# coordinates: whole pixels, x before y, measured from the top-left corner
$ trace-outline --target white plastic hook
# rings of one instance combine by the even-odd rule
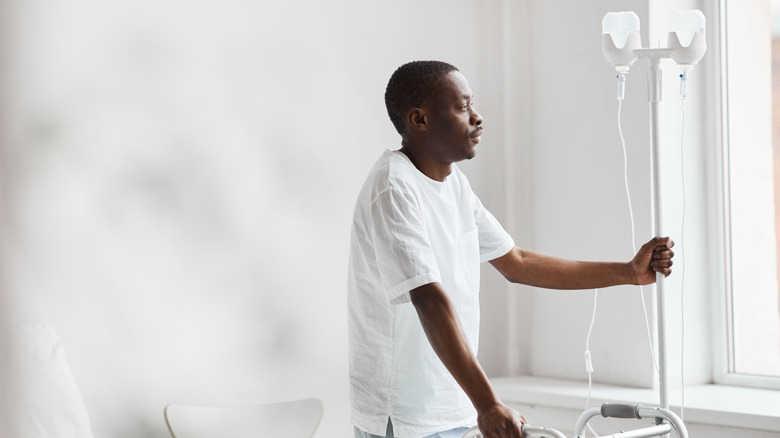
[[[696,32],[704,33],[706,26],[706,19],[701,10],[689,10],[687,11],[678,11],[672,15],[670,25],[670,31],[676,33],[680,42],[683,47],[689,47],[692,42]]]
[[[670,32],[668,38],[668,47],[672,49],[671,57],[678,64],[684,67],[684,71],[690,70],[704,55],[706,51],[706,40],[705,35],[706,19],[703,13],[699,10],[690,10],[686,11],[678,11],[672,16],[670,26]]]
[[[603,33],[611,36],[614,46],[618,49],[624,49],[631,33],[640,31],[640,24],[638,15],[631,11],[625,11],[623,12],[610,12],[605,15],[602,21],[602,25]]]
[[[615,66],[617,71],[623,74],[627,73],[629,68],[636,60],[637,56],[634,52],[635,49],[641,48],[640,29],[639,17],[633,11],[626,11],[622,12],[611,12],[606,14],[602,21],[602,28],[603,32],[602,41],[602,51],[607,60]]]

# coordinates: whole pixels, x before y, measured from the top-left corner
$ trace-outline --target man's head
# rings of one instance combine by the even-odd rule
[[[483,119],[474,109],[472,91],[465,77],[453,65],[436,61],[418,61],[406,64],[397,69],[388,83],[385,99],[389,115],[397,130],[402,136],[403,152],[415,155],[418,165],[424,154],[433,162],[446,165],[475,157],[476,147],[480,140]]]
[[[389,117],[399,134],[404,135],[405,131],[405,119],[410,109],[422,107],[432,99],[440,89],[446,76],[451,72],[459,70],[454,65],[439,61],[414,61],[403,65],[396,70],[391,77],[386,88],[385,97],[385,102]]]

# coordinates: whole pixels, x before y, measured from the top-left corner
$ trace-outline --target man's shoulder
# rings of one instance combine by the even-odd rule
[[[372,190],[375,194],[390,189],[402,190],[407,189],[415,184],[415,180],[413,172],[414,168],[405,156],[401,153],[397,151],[386,150],[375,163],[368,175],[364,184],[364,190],[368,189]]]
[[[382,199],[381,203],[398,207],[419,196],[419,189],[416,185],[414,176],[406,167],[413,167],[406,156],[399,152],[387,150],[374,164],[366,178],[356,200],[354,212],[354,217],[356,221],[370,220],[370,212]]]

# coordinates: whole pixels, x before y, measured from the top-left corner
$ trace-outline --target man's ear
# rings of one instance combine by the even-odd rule
[[[428,123],[427,122],[427,116],[424,110],[420,108],[412,108],[407,114],[407,122],[410,126],[414,130],[422,131],[427,130]]]

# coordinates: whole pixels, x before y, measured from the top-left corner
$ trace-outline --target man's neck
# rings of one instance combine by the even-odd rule
[[[418,170],[429,178],[441,182],[445,181],[452,171],[452,167],[451,164],[443,163],[437,161],[430,156],[410,147],[406,142],[402,142],[402,147],[400,148],[400,152],[404,153]]]

